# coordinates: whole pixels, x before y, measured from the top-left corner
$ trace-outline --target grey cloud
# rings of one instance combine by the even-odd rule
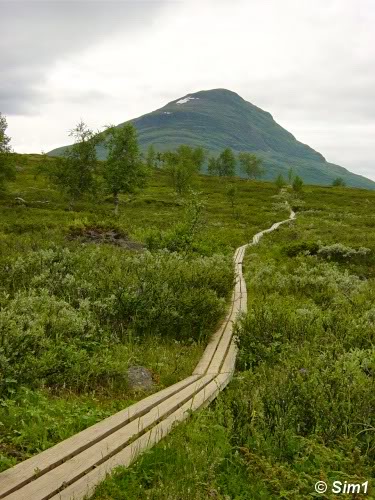
[[[301,50],[298,46],[299,39],[290,47],[294,50],[284,59],[289,68],[280,67],[275,78],[267,79],[251,76],[245,94],[258,97],[260,106],[272,112],[278,110],[291,117],[300,118],[304,116],[306,121],[328,120],[332,123],[352,120],[360,123],[373,122],[375,118],[375,60],[374,39],[375,5],[373,0],[326,0],[322,2],[306,2],[306,14],[308,18],[306,39],[302,41]]]
[[[373,69],[364,69],[359,74],[367,76],[356,77],[348,68],[349,73],[329,78],[322,72],[319,78],[313,78],[309,75],[291,74],[283,78],[268,79],[252,81],[244,91],[243,96],[248,95],[250,101],[256,96],[257,102],[253,102],[272,113],[278,110],[292,117],[304,117],[310,121],[327,119],[331,122],[349,120],[353,119],[357,122],[375,121],[375,64]]]
[[[26,84],[22,85],[17,79],[16,81],[8,81],[6,84],[2,83],[0,90],[0,111],[6,115],[18,115],[16,114],[29,115],[36,114],[41,103],[45,102],[45,97],[41,91],[37,88],[34,88]]]
[[[50,70],[57,61],[70,54],[80,51],[120,30],[131,33],[135,29],[145,28],[168,2],[164,0],[136,0],[110,1],[80,0],[76,1],[62,0],[41,1],[37,0],[0,0],[0,108],[2,112],[10,114],[24,114],[34,112],[36,107],[44,101],[38,88],[45,80]]]

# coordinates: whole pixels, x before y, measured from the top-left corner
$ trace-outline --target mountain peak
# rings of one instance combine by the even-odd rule
[[[240,102],[245,100],[236,93],[227,89],[221,88],[216,88],[218,89],[203,90],[192,93],[187,94],[184,96],[171,102],[171,103],[182,104],[192,100],[206,99],[211,100],[223,101],[224,100],[231,101],[235,100]]]
[[[203,147],[209,154],[217,154],[228,146],[236,152],[247,151],[255,153],[263,160],[266,170],[266,178],[273,179],[279,173],[286,175],[290,167],[307,183],[318,184],[331,184],[335,178],[342,177],[348,185],[375,189],[375,183],[363,177],[351,173],[339,166],[327,163],[322,155],[310,147],[298,141],[293,135],[278,124],[269,113],[249,102],[233,91],[222,88],[217,88],[189,93],[168,103],[164,107],[130,121],[137,129],[141,148],[145,150],[152,144],[156,150],[163,151],[176,148],[181,144]],[[99,155],[103,160],[106,156],[105,147],[101,144],[98,148]],[[50,154],[61,154],[63,148],[51,152]]]

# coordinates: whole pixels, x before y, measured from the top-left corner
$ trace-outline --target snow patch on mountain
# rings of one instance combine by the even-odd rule
[[[187,97],[181,99],[176,102],[176,104],[182,104],[186,103],[191,100],[198,99],[200,98],[196,97],[189,97],[191,96]]]

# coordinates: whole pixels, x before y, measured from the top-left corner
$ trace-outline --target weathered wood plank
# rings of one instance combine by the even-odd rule
[[[220,371],[220,373],[229,373],[233,374],[234,372],[236,359],[237,351],[237,347],[233,339],[233,337],[228,351]]]
[[[130,421],[143,415],[155,406],[182,390],[193,382],[199,379],[199,375],[192,375],[192,376],[142,400],[69,438],[39,454],[1,473],[0,478],[0,498],[4,498],[8,494],[39,476],[49,471],[63,462],[86,449],[130,422]]]
[[[203,390],[213,379],[214,375],[206,375],[197,381],[193,382],[187,387],[152,409],[148,413],[133,421],[87,449],[52,470],[47,474],[41,476],[8,496],[6,500],[46,500],[65,486],[77,480],[95,467],[125,447],[127,442],[131,439],[137,437],[143,433],[151,426],[167,416],[185,403],[190,399],[198,392]]]
[[[211,402],[230,380],[230,374],[220,374],[214,378],[212,382],[176,411],[158,424],[149,431],[123,450],[87,474],[79,480],[51,498],[51,500],[78,500],[82,499],[87,495],[91,495],[99,483],[103,481],[108,473],[115,467],[120,465],[127,466],[136,460],[140,453],[151,447],[170,432],[175,423],[183,421],[188,417],[190,413],[202,408]]]
[[[230,311],[221,325],[218,331],[213,335],[204,352],[193,373],[193,375],[202,375],[206,372],[214,354],[216,351],[222,336],[229,321],[230,321],[233,304],[232,302]]]
[[[207,370],[207,373],[216,374],[220,372],[220,369],[229,347],[231,341],[233,328],[233,321],[230,321],[227,326],[219,345],[217,350],[214,355],[210,364]]]
[[[235,305],[235,294],[233,291],[230,309],[224,321],[217,332],[216,332],[207,346],[203,354],[201,359],[197,365],[193,373],[194,375],[198,375],[206,373],[215,354],[217,350],[223,336],[228,326],[229,322],[231,322],[233,317],[233,312]]]

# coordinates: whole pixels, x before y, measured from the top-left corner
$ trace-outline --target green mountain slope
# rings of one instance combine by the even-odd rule
[[[275,122],[271,114],[246,101],[237,94],[226,89],[215,89],[193,93],[173,101],[161,108],[131,121],[137,129],[142,150],[153,144],[157,150],[173,149],[181,144],[189,144],[195,146],[201,146],[211,153],[216,153],[229,146],[236,152],[243,151],[255,152],[263,158],[267,171],[265,178],[272,179],[279,173],[286,173],[291,166],[308,184],[331,184],[332,180],[339,176],[343,178],[349,186],[375,189],[375,182],[350,172],[344,168],[327,162],[323,156],[308,146],[296,140],[293,135]],[[104,146],[98,146],[98,154],[101,159],[105,159],[106,153]],[[62,155],[64,147],[49,152],[50,155]]]

